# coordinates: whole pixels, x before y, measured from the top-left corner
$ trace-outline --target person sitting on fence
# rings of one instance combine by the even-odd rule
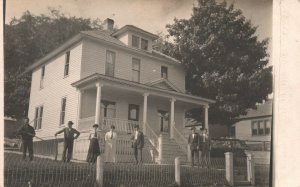
[[[70,162],[72,156],[73,148],[74,139],[77,139],[81,133],[76,130],[77,129],[72,128],[72,125],[75,124],[71,121],[68,122],[68,127],[65,128],[55,133],[55,136],[57,136],[57,134],[64,133],[64,147],[62,157],[62,161],[65,162]],[[68,153],[66,157],[66,152],[68,149]]]
[[[191,165],[194,166],[194,156],[196,152],[197,162],[199,167],[199,152],[200,140],[200,136],[195,130],[197,129],[194,127],[191,128],[192,132],[189,136],[188,141],[188,143],[190,148],[191,154]]]
[[[31,162],[33,159],[33,137],[35,137],[35,131],[33,127],[29,125],[29,118],[25,118],[24,121],[26,123],[17,130],[17,135],[21,135],[23,147],[23,160],[26,160],[26,156],[27,148],[29,153],[29,158]]]
[[[139,126],[137,125],[135,125],[134,128],[134,133],[133,133],[131,138],[132,142],[132,147],[134,152],[134,156],[136,161],[136,164],[141,163],[142,163],[142,150],[144,146],[144,134],[139,130]],[[139,158],[138,160],[138,156],[139,154]]]
[[[201,140],[201,162],[202,166],[204,166],[209,167],[210,155],[211,144],[210,137],[206,128],[204,128],[202,129]]]
[[[89,147],[86,161],[89,163],[95,163],[97,158],[100,154],[100,148],[99,143],[98,134],[97,130],[99,125],[98,124],[94,124],[93,127],[93,131],[89,136],[90,143]]]
[[[115,127],[114,125],[113,125],[111,125],[111,130],[106,133],[105,136],[105,162],[116,162],[116,145],[117,135],[115,131],[114,133]]]

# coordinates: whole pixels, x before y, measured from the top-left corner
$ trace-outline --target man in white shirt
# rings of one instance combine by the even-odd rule
[[[139,126],[137,125],[135,125],[134,129],[134,133],[133,133],[131,138],[132,140],[132,147],[134,151],[134,154],[137,165],[138,163],[142,163],[142,150],[144,146],[144,137],[143,133],[139,130]],[[138,160],[138,156],[139,154],[139,158]]]
[[[115,131],[114,133],[115,127],[113,124],[111,127],[111,130],[106,133],[105,136],[105,162],[116,162],[116,145],[117,135]]]

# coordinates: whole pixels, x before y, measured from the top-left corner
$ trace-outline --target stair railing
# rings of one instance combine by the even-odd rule
[[[145,124],[146,130],[146,135],[149,140],[149,141],[153,146],[156,150],[157,152],[159,151],[158,148],[158,138],[159,138],[158,136],[154,131],[149,125],[148,123]]]
[[[174,125],[173,129],[174,127],[174,138],[176,142],[185,153],[189,152],[188,151],[188,141],[176,127]]]

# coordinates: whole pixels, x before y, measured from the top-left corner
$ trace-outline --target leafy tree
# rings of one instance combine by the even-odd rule
[[[79,33],[79,31],[86,30],[101,29],[101,21],[97,19],[95,20],[73,17],[67,17],[58,10],[50,8],[48,16],[43,14],[36,16],[27,11],[18,19],[14,18],[7,24],[5,24],[4,47],[4,60],[5,76],[4,78],[5,82],[4,107],[5,115],[11,117],[20,118],[26,116],[28,107],[30,90],[31,74],[23,74],[26,68],[38,59],[42,57],[49,52],[54,49],[73,36]]]
[[[256,104],[266,100],[268,95],[272,92],[272,67],[267,66],[268,62],[267,46],[268,40],[259,41],[256,32],[257,27],[254,27],[249,20],[246,20],[241,11],[235,8],[233,4],[228,5],[226,1],[219,3],[214,0],[198,0],[198,5],[193,8],[193,13],[189,19],[175,19],[173,24],[167,25],[169,37],[173,39],[173,43],[167,42],[164,48],[159,48],[164,52],[182,61],[187,71],[186,82],[187,91],[193,94],[198,95],[216,100],[216,103],[211,105],[209,111],[209,120],[213,123],[232,124],[235,117],[245,113],[250,108],[255,108]],[[191,111],[191,116],[199,120],[203,120],[199,116],[199,111]]]

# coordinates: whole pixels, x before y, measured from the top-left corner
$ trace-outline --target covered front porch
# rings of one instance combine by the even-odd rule
[[[101,125],[99,128],[107,132],[112,124],[116,127],[116,131],[130,133],[132,132],[135,125],[139,125],[144,134],[148,136],[158,136],[162,133],[165,134],[169,134],[170,138],[178,137],[178,133],[182,132],[182,131],[185,126],[185,114],[188,110],[199,107],[203,107],[205,112],[205,118],[204,125],[208,130],[208,105],[214,101],[178,92],[156,87],[98,74],[87,77],[72,84],[78,89],[79,95],[78,130],[90,130],[94,123]]]

